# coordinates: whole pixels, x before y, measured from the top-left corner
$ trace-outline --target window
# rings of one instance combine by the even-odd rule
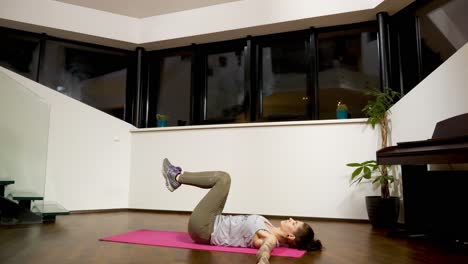
[[[300,120],[309,119],[309,99],[307,85],[307,47],[306,34],[283,35],[285,34],[266,38],[259,43],[260,71],[259,85],[260,93],[260,99],[259,120],[272,121],[279,120],[283,121],[288,120]]]
[[[204,98],[204,118],[203,123],[231,123],[244,122],[248,121],[247,115],[245,91],[244,50],[244,45],[234,45],[224,46],[217,50],[207,48],[205,59],[206,64]]]
[[[40,45],[39,37],[35,37],[22,33],[17,33],[7,30],[0,30],[0,34],[3,38],[0,42],[0,66],[4,67],[28,78],[34,80],[36,79],[39,55]]]
[[[346,104],[351,118],[357,118],[364,117],[362,110],[367,103],[368,99],[365,95],[365,92],[371,89],[380,89],[379,78],[379,66],[377,40],[377,29],[372,27],[368,28],[364,27],[350,29],[331,31],[323,31],[318,34],[319,84],[319,102],[320,119],[336,119],[336,108],[338,103]]]
[[[431,1],[426,5],[422,6],[416,10],[415,14],[419,19],[419,25],[421,37],[422,73],[423,77],[427,76],[451,56],[468,41],[468,26],[466,20],[466,15],[468,12],[468,1],[464,0],[439,0],[435,1]]]
[[[160,62],[159,75],[160,73],[159,92],[157,96],[156,110],[156,114],[165,115],[168,117],[167,124],[169,126],[181,126],[190,124],[191,115],[191,71],[192,57],[191,53],[185,53],[178,55],[170,55],[161,57]],[[150,76],[156,74],[158,73],[150,73]]]
[[[44,65],[41,69],[39,82],[57,91],[105,112],[118,118],[123,119],[126,94],[127,62],[128,58],[126,53],[109,49],[100,48],[51,40],[47,40],[45,48]]]

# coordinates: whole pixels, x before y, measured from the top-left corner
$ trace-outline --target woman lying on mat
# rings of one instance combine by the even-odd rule
[[[264,217],[257,215],[240,215],[236,216],[226,215],[221,215],[227,199],[230,187],[230,176],[225,172],[218,171],[208,172],[188,172],[184,171],[179,167],[174,166],[165,158],[163,164],[162,173],[165,179],[167,188],[172,192],[183,184],[190,185],[210,190],[198,204],[192,213],[189,220],[188,229],[190,235],[195,242],[220,246],[245,247],[259,248],[257,255],[258,263],[265,264],[269,263],[269,259],[272,249],[282,244],[289,247],[311,251],[312,250],[320,250],[322,247],[320,240],[314,240],[314,233],[311,227],[306,223],[290,218],[281,222],[280,227],[275,227]]]

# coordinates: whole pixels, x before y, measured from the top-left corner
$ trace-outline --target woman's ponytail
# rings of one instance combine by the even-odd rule
[[[309,251],[320,250],[321,250],[323,246],[320,240],[316,240],[314,239],[314,235],[315,235],[313,230],[308,224],[304,223],[296,232],[294,241],[290,245],[295,248]]]
[[[322,245],[321,241],[319,240],[312,240],[311,242],[310,240],[308,247],[307,246],[307,251],[310,251],[321,250],[323,246]]]

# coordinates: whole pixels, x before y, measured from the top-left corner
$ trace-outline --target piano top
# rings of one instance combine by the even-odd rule
[[[404,142],[397,143],[397,146],[387,147],[377,151],[377,164],[395,165],[399,164],[404,165],[444,164],[461,163],[468,163],[468,113],[462,115],[456,116],[442,121],[437,124],[431,139],[418,141]]]
[[[454,144],[459,143],[468,142],[468,135],[463,135],[465,136],[461,136],[449,138],[439,138],[416,141],[405,142],[401,142],[397,143],[397,146],[403,148],[415,147],[422,146],[431,146],[449,144]]]

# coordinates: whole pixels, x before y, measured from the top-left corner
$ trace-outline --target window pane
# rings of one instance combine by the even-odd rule
[[[206,107],[206,119],[214,121],[237,122],[242,122],[245,117],[244,101],[245,97],[244,88],[244,59],[243,52],[232,52],[213,54],[207,56],[207,84]]]
[[[160,88],[157,105],[157,114],[161,114],[169,116],[168,117],[167,125],[170,126],[184,125],[189,124],[190,119],[191,73],[191,56],[180,55],[178,56],[172,56],[163,58],[161,65]]]
[[[361,29],[346,30],[323,33],[318,35],[319,56],[319,87],[320,119],[336,119],[336,110],[338,102],[347,105],[349,112],[350,118],[357,118],[364,117],[362,110],[367,103],[368,99],[363,92],[373,89],[379,89],[379,63],[377,49],[377,33]]]
[[[123,120],[126,92],[127,58],[125,53],[110,51],[103,49],[94,48],[73,44],[51,41],[47,41],[45,51],[44,66],[41,70],[40,78],[40,82],[49,87],[82,102],[101,110]]]
[[[39,39],[31,37],[23,36],[19,34],[14,34],[1,31],[2,39],[0,42],[0,66],[7,68],[30,79],[35,80],[37,72],[38,59],[39,55]]]
[[[445,61],[468,41],[468,24],[465,17],[468,13],[468,1],[464,0],[459,0],[445,1],[439,0],[433,1],[428,5],[419,8],[415,15],[419,16],[421,36],[421,42],[423,73],[424,77],[428,75]]]
[[[262,82],[261,86],[262,90],[261,115],[260,120],[295,120],[307,118],[308,99],[307,94],[306,57],[305,40],[292,40],[290,38],[287,42],[283,41],[278,41],[262,48]]]

